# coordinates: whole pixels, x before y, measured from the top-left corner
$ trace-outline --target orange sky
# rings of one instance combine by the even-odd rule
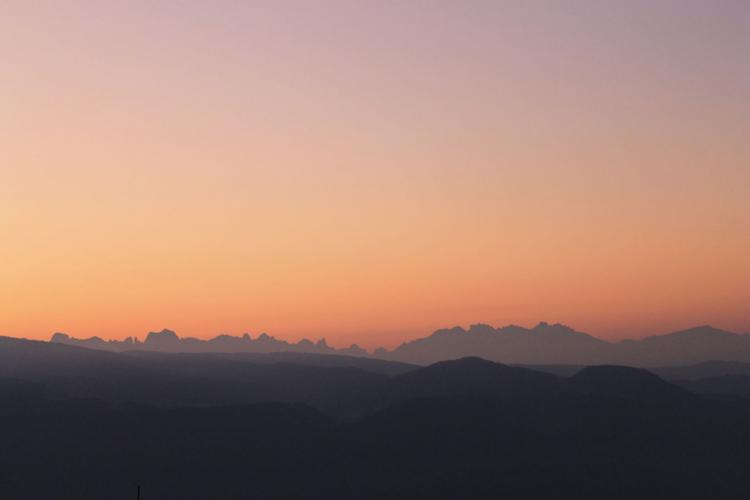
[[[0,334],[47,339],[53,331],[115,339],[169,326],[181,335],[208,337],[220,333],[266,332],[290,340],[325,337],[334,345],[390,346],[453,324],[564,322],[600,337],[642,336],[705,323],[750,333],[750,4],[744,1],[578,2],[285,2],[158,2],[8,1],[0,12]]]

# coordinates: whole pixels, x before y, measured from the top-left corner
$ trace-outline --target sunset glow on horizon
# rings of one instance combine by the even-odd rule
[[[560,322],[604,339],[639,337],[705,324],[750,334],[750,3],[742,1],[414,2],[339,1],[207,2],[10,1],[0,5],[0,335],[46,339],[54,332],[119,339],[165,328],[193,337],[264,332],[290,341],[325,337],[331,345],[392,346],[440,328],[476,323],[533,325],[541,321]]]

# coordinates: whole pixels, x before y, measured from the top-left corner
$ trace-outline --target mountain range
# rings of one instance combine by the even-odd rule
[[[507,364],[540,365],[574,365],[613,364],[646,367],[662,367],[694,364],[713,360],[750,362],[750,335],[733,333],[706,325],[668,334],[610,342],[575,330],[565,325],[541,323],[531,328],[512,325],[497,328],[483,324],[476,324],[467,329],[459,327],[438,330],[429,336],[404,343],[390,351],[381,347],[370,353],[355,344],[343,349],[337,349],[328,345],[324,338],[316,342],[305,339],[292,343],[263,334],[253,339],[248,333],[241,336],[220,335],[208,340],[178,337],[173,331],[150,332],[142,342],[132,337],[119,341],[99,338],[77,339],[63,333],[55,333],[50,342],[118,352],[127,351],[257,353],[287,352],[291,353],[334,354],[382,359],[420,365],[426,365],[440,361],[474,356]]]
[[[581,367],[564,376],[536,369],[506,365],[473,357],[438,362],[425,367],[374,358],[307,353],[172,353],[141,351],[110,352],[62,344],[0,337],[0,481],[3,499],[65,498],[136,499],[136,485],[142,486],[142,498],[196,500],[200,498],[360,498],[364,499],[463,498],[744,498],[750,491],[746,470],[750,459],[750,399],[725,392],[712,383],[717,378],[750,375],[750,363],[718,362],[662,369],[681,380],[666,380],[649,369],[607,365]]]
[[[100,337],[96,336],[85,339],[79,339],[60,332],[53,334],[50,342],[118,352],[136,350],[143,350],[165,352],[250,352],[255,353],[288,352],[331,354],[336,353],[355,356],[367,356],[367,351],[354,344],[347,348],[336,349],[328,345],[324,338],[314,343],[308,339],[304,339],[296,343],[291,343],[263,333],[253,339],[247,332],[241,336],[234,336],[223,334],[207,340],[190,337],[180,338],[175,332],[167,329],[157,332],[149,332],[143,342],[136,337],[128,337],[123,340],[105,340]]]

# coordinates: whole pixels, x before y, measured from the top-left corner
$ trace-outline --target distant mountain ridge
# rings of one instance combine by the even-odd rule
[[[347,348],[337,349],[328,345],[324,338],[315,342],[305,339],[292,343],[263,334],[253,338],[247,333],[241,336],[220,335],[211,339],[181,338],[171,330],[149,333],[143,342],[132,336],[120,341],[97,338],[77,339],[63,333],[55,333],[50,342],[118,352],[134,350],[195,353],[208,352],[230,352],[261,353],[284,352],[320,354],[335,354],[359,357],[368,357],[421,365],[468,357],[477,357],[508,364],[541,365],[549,364],[574,365],[613,364],[646,367],[663,367],[696,364],[714,360],[744,362],[750,362],[750,336],[717,329],[706,325],[664,335],[610,342],[573,329],[565,325],[542,322],[532,328],[511,325],[497,328],[484,324],[475,324],[466,329],[459,327],[437,330],[430,336],[406,342],[391,351],[381,348],[371,353],[354,344]]]
[[[355,344],[343,349],[337,349],[328,345],[325,339],[321,339],[314,343],[308,339],[304,339],[296,343],[291,343],[263,333],[253,339],[248,332],[239,337],[222,334],[207,340],[189,337],[181,338],[172,330],[164,329],[158,332],[149,332],[144,341],[132,337],[128,337],[122,341],[112,340],[105,340],[97,336],[86,339],[79,339],[72,337],[67,334],[58,332],[53,335],[49,342],[73,345],[94,349],[122,352],[122,351],[141,350],[164,352],[184,352],[188,353],[211,352],[238,352],[259,353],[290,352],[320,354],[337,354],[353,356],[367,356],[368,352]]]
[[[443,360],[476,356],[495,361],[511,364],[529,363],[590,364],[599,362],[609,343],[561,324],[552,325],[543,322],[530,329],[514,325],[497,328],[484,324],[474,324],[467,330],[460,327],[438,330],[430,336],[405,343],[383,357],[394,360],[408,359],[417,364],[429,364]]]
[[[472,356],[477,356],[494,361],[509,364],[542,365],[547,364],[574,365],[610,364],[649,367],[660,367],[695,364],[714,360],[750,362],[750,335],[744,335],[717,329],[707,325],[663,335],[609,342],[575,330],[565,325],[542,323],[530,329],[514,325],[497,328],[482,324],[473,325],[467,330],[460,327],[436,331],[431,336],[404,343],[393,351],[380,355],[385,359],[420,364],[428,364],[443,360]]]

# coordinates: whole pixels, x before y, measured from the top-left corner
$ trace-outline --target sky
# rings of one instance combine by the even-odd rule
[[[71,1],[0,1],[0,335],[45,339],[58,330],[79,337],[121,338],[167,327],[186,337],[265,332],[289,340],[326,337],[332,345],[392,346],[443,327],[476,323],[532,325],[540,321],[561,322],[603,338],[639,337],[704,324],[750,333],[750,3],[744,0],[520,1]]]

